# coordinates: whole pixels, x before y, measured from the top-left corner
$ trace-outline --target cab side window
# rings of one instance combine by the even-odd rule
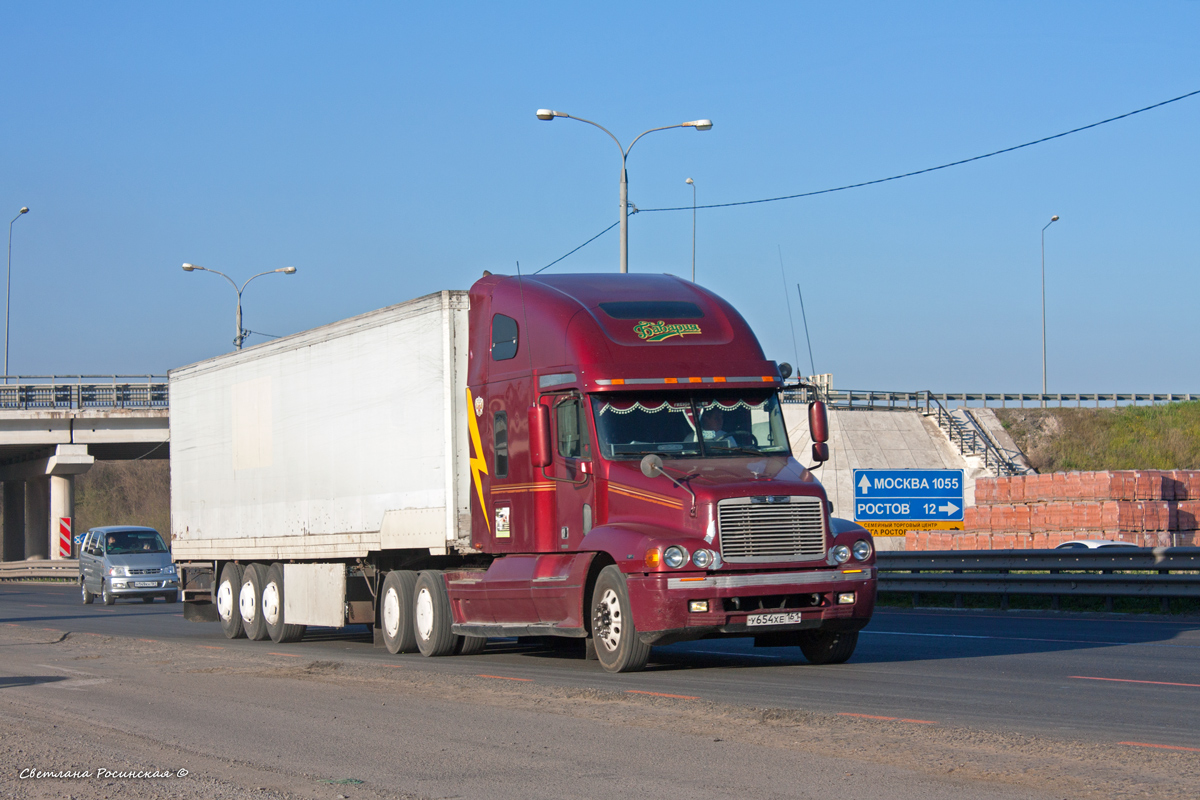
[[[590,440],[584,406],[578,397],[564,401],[557,405],[556,415],[557,429],[557,447],[559,455],[568,458],[591,459]]]
[[[501,314],[494,314],[492,322],[492,344],[491,349],[492,359],[496,361],[508,360],[515,357],[518,349],[518,328],[516,320]]]

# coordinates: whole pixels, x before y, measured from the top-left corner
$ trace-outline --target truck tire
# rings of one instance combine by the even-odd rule
[[[247,638],[257,641],[267,640],[268,634],[262,611],[262,588],[264,581],[264,571],[261,564],[253,563],[246,565],[243,569],[238,606],[242,622]]]
[[[418,648],[415,631],[415,617],[413,605],[418,577],[416,572],[405,570],[394,570],[386,574],[382,588],[380,604],[380,624],[383,632],[384,644],[388,651],[393,654],[416,652]]]
[[[815,665],[843,663],[851,657],[857,644],[858,632],[811,630],[813,631],[801,631],[798,635],[800,648],[808,661]]]
[[[92,604],[95,598],[95,596],[87,588],[83,578],[80,578],[81,595],[82,603],[85,605]]]
[[[416,580],[413,603],[415,636],[418,649],[423,656],[432,657],[452,655],[456,647],[458,638],[451,630],[452,614],[441,571],[421,571]]]
[[[487,642],[487,637],[469,636],[458,636],[459,641],[456,645],[454,652],[455,655],[475,655],[482,652]]]
[[[592,593],[591,606],[591,623],[596,655],[602,666],[609,673],[641,671],[646,665],[651,647],[640,640],[633,621],[626,580],[617,566],[610,565],[601,570]]]
[[[239,609],[239,595],[243,576],[241,567],[233,562],[227,562],[222,568],[214,598],[218,616],[224,635],[229,639],[245,638],[245,632]]]
[[[262,616],[271,640],[276,643],[289,643],[299,641],[305,633],[306,625],[285,623],[285,585],[283,564],[276,562],[268,568],[262,591]]]

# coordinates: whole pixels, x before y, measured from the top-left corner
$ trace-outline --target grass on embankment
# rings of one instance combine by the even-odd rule
[[[1149,407],[1126,407],[1114,409],[1059,408],[1033,409],[995,409],[996,415],[1037,472],[1084,471],[1119,469],[1200,469],[1200,401]]]

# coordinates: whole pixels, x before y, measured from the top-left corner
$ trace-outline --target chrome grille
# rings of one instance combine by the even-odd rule
[[[156,568],[133,569],[132,568],[128,570],[128,575],[141,575],[160,574],[162,569]]]
[[[803,496],[780,497],[774,496],[759,498],[746,497],[721,500],[718,505],[718,520],[722,558],[731,563],[817,560],[825,557],[825,538],[824,515],[820,498]]]

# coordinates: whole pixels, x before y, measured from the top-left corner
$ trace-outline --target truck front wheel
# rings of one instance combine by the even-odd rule
[[[393,654],[413,652],[417,650],[417,641],[414,629],[415,619],[413,604],[416,592],[417,573],[406,570],[395,570],[388,573],[384,579],[380,609],[380,620],[385,645],[388,651]]]
[[[418,648],[422,655],[429,657],[450,655],[454,652],[458,637],[452,633],[452,614],[441,571],[424,571],[419,574],[416,582],[413,602],[416,642]]]
[[[651,648],[640,640],[633,622],[626,580],[616,565],[610,565],[601,570],[592,593],[591,612],[592,633],[597,657],[604,669],[609,672],[630,672],[642,670],[646,666]]]
[[[856,648],[858,632],[812,630],[813,631],[801,631],[798,635],[800,647],[806,659],[811,663],[817,665],[842,663],[848,660]]]

